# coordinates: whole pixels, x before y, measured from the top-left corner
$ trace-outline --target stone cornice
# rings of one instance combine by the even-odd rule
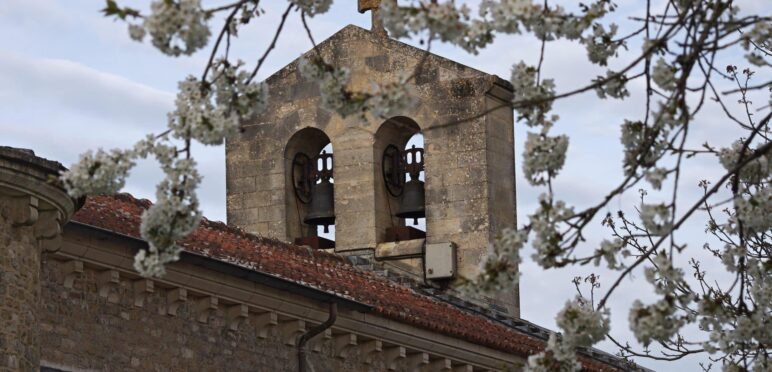
[[[110,296],[114,293],[109,288],[117,280],[131,282],[134,293],[129,302],[140,305],[147,294],[164,290],[167,298],[166,316],[173,316],[177,307],[187,303],[196,313],[194,320],[204,321],[218,308],[225,309],[226,319],[224,323],[235,330],[248,317],[251,324],[259,324],[261,334],[267,335],[270,328],[279,332],[285,344],[292,345],[297,335],[317,324],[322,323],[327,317],[326,305],[322,302],[208,269],[183,260],[168,267],[166,276],[157,280],[140,279],[132,267],[134,253],[142,242],[98,229],[89,229],[83,224],[79,228],[67,228],[61,250],[51,256],[61,263],[66,286],[85,269],[99,272],[98,278],[105,287],[104,297],[111,301]],[[330,334],[313,339],[314,348],[320,348],[319,343],[330,343],[339,358],[346,358],[351,348],[357,348],[369,358],[375,353],[407,358],[413,355],[426,354],[431,365],[444,366],[451,365],[454,369],[475,371],[493,369],[522,362],[520,358],[503,352],[384,318],[374,314],[344,308],[340,312]],[[405,352],[393,354],[394,350]]]
[[[33,151],[2,146],[0,150],[0,197],[2,201],[8,208],[7,212],[14,226],[33,226],[35,237],[42,242],[44,249],[56,249],[59,245],[62,228],[82,202],[71,198],[58,180],[59,173],[65,169],[60,163],[35,156]]]

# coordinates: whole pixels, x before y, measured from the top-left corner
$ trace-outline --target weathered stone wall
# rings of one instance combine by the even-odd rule
[[[489,239],[494,239],[503,229],[516,227],[517,223],[515,209],[508,206],[516,206],[516,198],[514,172],[515,167],[513,111],[500,100],[489,96],[486,100],[487,109],[491,111],[486,117],[487,133],[487,175],[488,199],[492,205],[489,211]],[[498,298],[506,307],[517,309],[512,315],[519,316],[520,305],[519,288],[516,287],[515,292],[500,292]]]
[[[297,371],[296,347],[286,345],[279,335],[277,326],[262,339],[255,324],[244,323],[236,331],[229,329],[223,309],[211,314],[204,324],[197,319],[194,300],[179,306],[176,316],[166,315],[168,291],[158,287],[145,298],[143,307],[134,307],[131,281],[125,280],[106,297],[100,296],[98,289],[98,272],[87,267],[74,281],[72,288],[65,288],[61,261],[49,260],[44,263],[42,294],[43,309],[40,320],[42,355],[42,365],[69,371],[93,370],[114,371],[132,370],[147,371]],[[344,360],[331,357],[331,345],[325,345],[319,352],[309,351],[310,359],[317,371],[361,371],[364,367],[356,355],[350,355]],[[384,369],[376,364],[375,371]]]
[[[134,253],[146,245],[140,241],[75,223],[65,229],[63,243],[59,251],[43,255],[40,325],[41,365],[67,371],[105,370],[240,371],[297,371],[297,347],[293,345],[299,336],[328,319],[330,308],[324,300],[309,298],[321,294],[309,289],[283,285],[258,275],[250,276],[240,271],[232,272],[222,265],[184,255],[181,260],[169,266],[164,277],[150,280],[141,278],[132,267]],[[415,371],[434,371],[433,367],[451,364],[454,370],[471,371],[488,370],[524,362],[521,356],[491,348],[425,328],[417,327],[369,312],[366,306],[344,300],[339,303],[336,322],[328,330],[309,341],[307,350],[313,371]]]
[[[403,143],[416,129],[403,124],[404,136],[383,129],[385,120],[354,115],[344,118],[319,108],[319,89],[317,83],[302,78],[294,62],[266,80],[270,90],[270,103],[265,113],[246,125],[243,134],[226,145],[228,222],[257,234],[293,241],[304,228],[292,201],[292,186],[287,177],[292,156],[286,150],[291,137],[304,128],[315,128],[323,131],[332,143],[334,158],[336,251],[342,253],[372,249],[384,239],[385,229],[396,222],[387,215],[395,213],[399,206],[385,191],[380,167],[384,138]],[[495,77],[430,54],[410,84],[415,103],[393,120],[414,122],[424,136],[427,243],[455,242],[458,247],[458,273],[469,278],[474,275],[490,239],[504,227],[514,226],[514,168],[512,111],[504,109],[487,112],[498,99],[506,99],[511,93]],[[396,82],[402,74],[413,71],[426,56],[422,51],[349,25],[319,47],[326,60],[337,66],[346,66],[351,72],[351,89],[367,90],[375,83]],[[515,316],[519,315],[516,293],[503,295],[496,303]]]
[[[37,365],[39,359],[37,318],[38,314],[40,253],[32,226],[22,227],[12,227],[13,223],[9,217],[11,201],[0,196],[0,315],[0,357],[0,371],[33,370]]]
[[[38,157],[30,150],[0,146],[0,371],[29,371],[38,369],[40,356],[38,320],[39,322],[41,250],[57,250],[61,241],[62,228],[76,208],[76,202],[67,195],[61,185],[51,180],[63,169],[61,164]]]

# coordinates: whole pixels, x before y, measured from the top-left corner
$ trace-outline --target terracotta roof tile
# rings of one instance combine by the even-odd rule
[[[204,219],[199,228],[179,244],[186,250],[204,255],[214,259],[230,262],[258,271],[274,275],[339,295],[373,306],[375,312],[384,317],[503,351],[525,356],[540,352],[545,346],[544,341],[520,332],[482,316],[461,309],[374,274],[356,268],[343,258],[337,255],[296,246],[273,239],[256,236],[219,222]],[[150,201],[137,199],[126,193],[112,196],[94,196],[88,198],[83,208],[74,215],[73,220],[78,222],[140,239],[140,217],[143,211],[152,205]],[[609,371],[617,369],[582,357],[585,367],[597,371]]]

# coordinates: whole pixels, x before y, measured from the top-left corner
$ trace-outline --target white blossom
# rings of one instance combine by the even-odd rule
[[[659,58],[654,65],[652,69],[651,79],[662,89],[667,91],[671,91],[675,90],[677,81],[676,80],[675,72],[676,70],[673,66],[669,65],[663,58]]]
[[[753,193],[746,197],[739,195],[734,198],[735,213],[731,221],[735,226],[740,221],[745,232],[753,234],[756,233],[769,233],[772,228],[772,188],[768,187],[761,188],[758,192]]]
[[[554,267],[562,252],[559,246],[561,240],[561,236],[558,230],[559,224],[565,221],[569,218],[574,215],[573,209],[561,201],[550,203],[550,196],[547,194],[541,194],[539,198],[540,207],[529,218],[531,229],[534,233],[533,247],[535,251],[532,257],[534,261],[544,268]]]
[[[605,260],[607,264],[608,268],[613,269],[618,268],[619,264],[617,261],[617,255],[627,244],[621,239],[616,238],[612,240],[607,240],[605,239],[601,242],[600,247],[595,253],[596,257],[594,261],[594,265],[597,266],[600,264],[601,259]]]
[[[605,80],[605,82],[596,86],[595,90],[599,98],[603,99],[609,97],[620,99],[624,99],[625,97],[629,96],[629,92],[626,88],[627,78],[623,73],[621,75],[609,70],[606,74],[606,77],[599,76],[592,81],[595,83]]]
[[[304,12],[311,17],[316,15],[325,13],[329,10],[332,0],[289,0],[298,7]]]
[[[514,93],[513,102],[527,102],[532,104],[518,104],[515,108],[519,115],[519,119],[524,120],[526,125],[533,126],[541,125],[547,128],[551,125],[551,121],[545,120],[545,114],[551,110],[552,104],[551,98],[555,93],[555,87],[553,79],[543,79],[537,86],[536,69],[527,65],[521,61],[512,68],[511,81]]]
[[[494,293],[499,291],[511,289],[517,285],[519,277],[518,265],[520,261],[520,257],[519,253],[527,239],[527,231],[512,229],[505,229],[501,233],[492,243],[488,245],[488,251],[487,255],[480,263],[477,276],[474,280],[474,289],[489,293]]]
[[[186,139],[191,138],[208,145],[222,144],[225,138],[238,132],[240,120],[262,111],[266,107],[268,90],[266,84],[249,82],[249,72],[237,70],[240,64],[233,66],[223,63],[216,63],[214,70],[215,80],[214,85],[203,84],[192,75],[178,84],[179,90],[175,103],[175,110],[168,115],[169,126],[176,138]]]
[[[133,24],[129,24],[128,26],[128,30],[130,38],[136,41],[137,41],[141,42],[146,34],[145,28],[141,25]]]
[[[238,128],[239,120],[237,115],[221,105],[214,106],[211,89],[202,88],[201,84],[193,75],[178,84],[179,90],[175,103],[175,111],[168,114],[169,126],[174,132],[176,138],[193,138],[205,144],[221,144],[225,137],[236,132]]]
[[[95,152],[90,150],[80,155],[79,161],[62,174],[61,178],[70,196],[76,198],[90,194],[112,194],[118,192],[125,184],[126,178],[130,170],[135,164],[132,152],[114,149],[109,152],[99,149]]]
[[[621,127],[621,142],[624,148],[624,153],[623,166],[626,175],[631,175],[640,168],[648,168],[654,165],[664,152],[666,148],[667,142],[661,139],[666,132],[663,126],[654,127],[646,126],[642,122],[625,120]]]
[[[670,210],[665,204],[642,204],[640,210],[640,218],[644,227],[648,232],[650,234],[655,236],[664,235],[670,232],[672,226],[670,218]]]
[[[529,356],[525,368],[525,372],[577,372],[582,370],[582,366],[577,359],[573,348],[562,341],[557,334],[553,333],[549,336],[545,351]]]
[[[634,302],[630,311],[629,318],[630,328],[638,341],[647,346],[652,341],[665,341],[671,339],[686,322],[676,315],[676,309],[673,299],[666,296],[665,299],[660,300],[651,305],[643,305],[638,299]]]
[[[492,28],[497,31],[506,33],[515,34],[520,33],[519,25],[521,17],[534,11],[534,8],[540,8],[530,0],[484,0],[480,2],[479,11],[481,17],[487,17]]]
[[[180,249],[176,242],[191,233],[198,225],[202,217],[201,213],[198,209],[198,201],[194,191],[200,182],[200,177],[195,169],[195,164],[192,159],[177,159],[168,164],[161,164],[166,176],[164,180],[158,184],[156,192],[156,202],[148,209],[143,212],[140,232],[143,239],[147,241],[149,246],[147,250],[142,250],[135,258],[134,268],[142,275],[148,277],[155,277],[165,274],[164,265],[179,258]]]
[[[394,38],[401,38],[407,36],[408,32],[406,22],[406,18],[403,14],[396,1],[387,0],[381,2],[380,9],[378,10],[385,29],[388,30],[390,36]]]
[[[656,266],[648,267],[643,271],[648,282],[654,285],[655,293],[665,296],[673,296],[678,303],[685,306],[695,298],[690,294],[678,294],[679,290],[688,289],[688,285],[684,280],[684,274],[682,269],[674,267],[671,258],[664,254],[660,253],[651,257],[652,263]]]
[[[268,85],[264,83],[259,83],[251,81],[251,73],[241,68],[244,64],[241,60],[234,65],[230,64],[226,61],[221,60],[216,62],[214,66],[214,84],[216,96],[215,101],[217,105],[236,114],[241,118],[248,118],[255,114],[263,111],[267,105],[268,101]]]
[[[583,8],[584,14],[580,16],[567,13],[560,5],[546,8],[529,0],[485,0],[480,2],[478,10],[479,19],[471,17],[471,9],[465,4],[457,6],[453,0],[441,2],[426,0],[415,0],[408,6],[396,6],[397,1],[383,1],[380,12],[386,28],[392,37],[399,38],[426,32],[432,37],[454,44],[474,54],[493,41],[494,32],[513,34],[520,33],[523,28],[542,40],[554,40],[562,37],[571,40],[580,39],[583,32],[593,25],[593,21],[607,13],[606,4],[601,1],[594,2]],[[601,26],[595,26],[594,34],[582,40],[595,60],[605,59],[614,54],[617,44],[609,42],[617,29],[613,24],[607,33]]]
[[[375,85],[370,98],[368,98],[366,109],[377,118],[386,119],[402,114],[414,105],[414,98],[411,96],[409,86],[407,83],[407,76],[403,76],[396,82],[383,85]]]
[[[721,253],[720,258],[728,272],[737,272],[739,264],[740,258],[745,256],[746,251],[740,247],[736,245],[732,244],[725,244],[724,249]]]
[[[610,328],[608,311],[596,311],[586,299],[578,297],[573,300],[567,302],[555,319],[564,334],[560,338],[554,333],[550,335],[545,352],[529,356],[526,371],[540,372],[565,371],[580,371],[582,368],[576,357],[576,347],[589,347],[604,339]]]
[[[525,143],[523,155],[524,159],[523,164],[523,172],[527,180],[534,185],[541,185],[546,184],[548,180],[555,177],[564,164],[569,141],[567,135],[549,136],[545,134],[531,133],[529,132]]]
[[[684,279],[683,270],[674,267],[670,258],[664,254],[656,254],[651,258],[654,266],[644,269],[645,276],[648,282],[654,285],[656,293],[662,295],[662,299],[650,305],[645,305],[638,300],[634,302],[629,315],[630,327],[637,339],[646,346],[653,341],[665,341],[670,339],[689,321],[693,320],[693,316],[689,314],[683,315],[678,315],[678,307],[686,308],[695,298]]]
[[[429,32],[430,37],[455,44],[472,52],[476,52],[477,48],[486,45],[490,38],[490,33],[484,22],[474,22],[474,27],[470,29],[467,23],[470,19],[470,9],[464,4],[457,8],[452,1],[438,2],[421,0],[417,6],[411,7],[403,7],[395,6],[397,1],[384,1],[379,11],[386,27],[392,37],[399,38],[425,31]]]
[[[743,34],[742,41],[743,47],[747,50],[753,47],[758,46],[768,50],[772,49],[772,22],[766,21],[761,22],[756,22],[753,26],[750,31]]]
[[[361,113],[365,106],[365,101],[364,97],[355,97],[345,89],[350,79],[348,68],[335,68],[311,57],[299,59],[298,68],[301,74],[305,79],[318,82],[320,91],[321,106],[326,109],[335,112],[344,117],[356,113]]]
[[[769,345],[772,341],[772,296],[772,277],[769,273],[768,264],[756,259],[751,259],[746,262],[748,279],[748,283],[751,287],[749,291],[748,304],[756,304],[746,313],[738,315],[729,308],[728,297],[720,293],[712,292],[703,296],[698,303],[699,323],[701,328],[709,333],[709,339],[702,345],[709,353],[713,354],[720,350],[724,353],[731,354],[737,352],[741,345]],[[754,370],[763,370],[770,367],[768,359],[759,359],[754,362]]]
[[[668,173],[667,169],[657,167],[646,170],[644,173],[645,178],[652,186],[655,190],[659,190],[662,186],[662,182],[665,180]]]
[[[772,151],[766,154],[746,163],[739,172],[741,181],[751,184],[758,184],[772,175]],[[721,165],[728,171],[732,171],[739,165],[742,155],[742,161],[746,161],[750,158],[753,151],[750,147],[743,149],[744,141],[738,139],[728,148],[721,149],[718,155]]]
[[[206,23],[207,16],[201,7],[200,0],[179,0],[175,1],[161,0],[151,2],[151,13],[144,18],[144,27],[150,35],[154,46],[167,55],[178,56],[182,54],[191,55],[197,50],[205,46],[210,35],[210,30]],[[138,35],[137,31],[133,32]]]
[[[608,311],[596,311],[586,298],[578,297],[571,301],[567,301],[564,307],[558,314],[556,318],[556,322],[563,332],[563,341],[574,347],[589,347],[598,342],[604,339],[610,328]]]
[[[469,24],[466,30],[465,36],[456,43],[467,52],[477,55],[480,49],[484,48],[493,41],[493,34],[489,24],[487,22],[478,20],[472,20]]]
[[[603,66],[607,65],[608,59],[616,55],[619,44],[615,43],[612,41],[617,31],[618,27],[616,24],[610,24],[608,32],[601,24],[596,24],[592,26],[594,32],[589,36],[582,39],[582,40],[586,47],[589,60],[594,63]]]

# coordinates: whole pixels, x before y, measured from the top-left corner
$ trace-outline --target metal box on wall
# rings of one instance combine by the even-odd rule
[[[443,279],[449,279],[454,277],[456,273],[456,247],[454,243],[450,242],[444,243],[426,244],[425,251],[425,273],[426,279],[434,280]]]

